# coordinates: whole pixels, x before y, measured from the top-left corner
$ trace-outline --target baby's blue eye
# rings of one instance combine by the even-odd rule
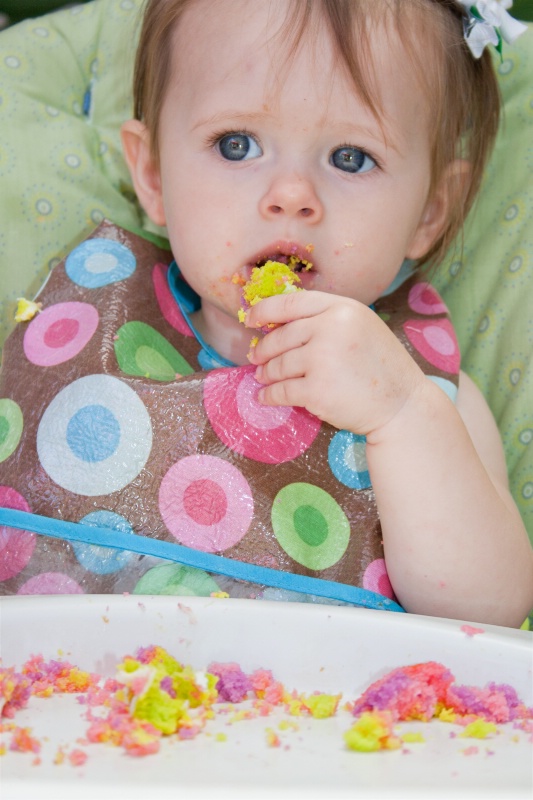
[[[338,169],[351,173],[364,173],[369,171],[376,166],[376,162],[369,155],[359,148],[348,146],[344,146],[333,151],[330,157],[330,163]]]
[[[251,135],[243,133],[233,133],[222,136],[217,143],[217,148],[223,158],[232,161],[241,161],[256,158],[262,154],[262,150],[257,142]]]

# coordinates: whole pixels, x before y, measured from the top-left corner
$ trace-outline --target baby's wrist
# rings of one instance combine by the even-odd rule
[[[422,418],[428,414],[435,416],[433,389],[437,387],[419,370],[419,375],[414,375],[404,393],[396,398],[396,407],[380,424],[366,434],[367,446],[378,445],[389,439],[398,435],[405,436],[405,432],[417,426]]]

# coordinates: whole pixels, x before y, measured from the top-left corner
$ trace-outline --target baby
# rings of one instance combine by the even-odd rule
[[[147,0],[135,67],[135,118],[122,125],[123,148],[137,195],[153,224],[166,227],[174,260],[167,273],[157,263],[152,274],[160,308],[159,321],[184,336],[186,361],[161,350],[175,371],[186,377],[195,358],[207,377],[165,383],[156,426],[135,406],[151,436],[159,427],[164,448],[135,443],[138,466],[122,484],[94,478],[94,488],[80,490],[75,469],[61,475],[46,409],[36,440],[44,472],[73,494],[111,498],[105,512],[137,513],[141,468],[157,486],[157,519],[165,522],[161,534],[140,508],[138,523],[120,539],[117,524],[108,540],[94,536],[91,543],[134,550],[141,538],[164,539],[168,531],[185,546],[175,559],[209,573],[226,572],[241,580],[274,586],[313,593],[312,581],[320,577],[318,595],[350,599],[323,586],[361,574],[354,584],[386,596],[409,612],[519,626],[533,605],[533,556],[525,529],[509,493],[503,452],[495,422],[479,390],[459,368],[458,346],[445,306],[424,277],[424,269],[437,265],[459,232],[476,195],[499,123],[499,94],[486,41],[496,43],[515,23],[502,9],[497,21],[482,18],[482,3],[431,0]],[[109,463],[114,445],[97,441],[89,452],[79,431],[106,427],[117,441],[121,410],[133,387],[151,414],[151,368],[128,367],[125,355],[133,337],[145,335],[152,309],[146,283],[131,292],[138,320],[102,337],[104,377],[85,374],[79,381],[95,397],[66,424],[68,444],[89,464]],[[241,294],[253,271],[272,261],[290,264],[305,291],[282,292],[252,304],[243,315]],[[245,457],[255,463],[245,478],[264,472],[273,492],[260,556],[251,557],[244,543],[260,536],[253,520],[259,512],[241,479]],[[113,348],[123,373],[139,376],[108,411],[95,411],[110,386]],[[98,285],[92,275],[78,279],[77,299],[82,306]],[[106,324],[117,300],[101,296],[100,326]],[[223,553],[248,565],[235,573],[213,553]],[[146,554],[173,559],[157,541]],[[65,263],[70,277],[79,269],[79,253]],[[318,488],[327,470],[336,487]],[[101,531],[102,520],[77,527]],[[284,581],[285,571],[298,573],[296,582]],[[131,239],[104,231],[104,235],[128,243]],[[112,591],[130,590],[117,581]]]
[[[266,405],[301,406],[337,428],[366,436],[366,456],[380,518],[387,569],[395,593],[405,608],[416,612],[519,624],[533,602],[533,559],[523,526],[509,494],[502,450],[494,421],[476,386],[461,372],[455,404],[421,369],[371,306],[397,277],[402,262],[437,263],[458,231],[476,193],[498,124],[498,95],[488,50],[477,60],[464,41],[464,26],[476,27],[475,18],[460,3],[423,0],[297,3],[289,0],[196,0],[187,2],[153,0],[148,4],[137,60],[136,120],[123,125],[124,148],[139,199],[155,224],[166,225],[173,253],[185,279],[201,298],[201,307],[190,317],[195,330],[220,354],[238,365],[250,360],[263,387],[258,398]],[[237,269],[246,280],[254,266],[281,253],[310,258],[306,245],[312,244],[312,269],[299,272],[304,291],[267,298],[247,312],[247,325],[252,333],[268,323],[280,325],[250,350],[250,336],[238,322],[239,288],[230,278]]]

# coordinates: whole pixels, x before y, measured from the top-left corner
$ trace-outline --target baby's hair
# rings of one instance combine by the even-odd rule
[[[468,172],[457,177],[458,183],[445,228],[430,250],[419,263],[439,263],[460,230],[478,192],[486,165],[498,130],[500,114],[500,96],[491,54],[487,48],[478,60],[473,57],[464,39],[463,26],[465,11],[457,0],[290,0],[286,23],[278,33],[286,40],[288,59],[298,50],[308,33],[316,35],[321,25],[327,25],[341,65],[346,69],[359,95],[379,120],[386,126],[372,74],[372,30],[384,23],[397,32],[412,69],[428,101],[431,142],[431,192],[436,189],[448,166],[458,157],[470,163]],[[160,113],[172,68],[172,36],[185,10],[199,0],[146,0],[134,71],[134,116],[144,122],[150,134],[151,155],[156,165],[159,158],[158,138]]]

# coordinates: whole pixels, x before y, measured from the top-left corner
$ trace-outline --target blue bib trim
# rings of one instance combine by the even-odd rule
[[[196,550],[178,544],[104,527],[100,527],[50,518],[18,510],[0,507],[0,525],[28,531],[53,538],[127,551],[160,558],[217,574],[221,574],[235,579],[300,593],[313,595],[369,608],[399,612],[404,612],[403,608],[393,600],[367,590],[317,578],[308,577],[259,566]]]
[[[181,277],[181,273],[175,260],[169,266],[167,275],[168,285],[173,297],[191,330],[202,349],[197,357],[202,369],[207,370],[223,367],[234,367],[236,364],[218,354],[205,340],[197,330],[191,321],[190,315],[200,309],[201,305],[200,297],[194,291]]]

